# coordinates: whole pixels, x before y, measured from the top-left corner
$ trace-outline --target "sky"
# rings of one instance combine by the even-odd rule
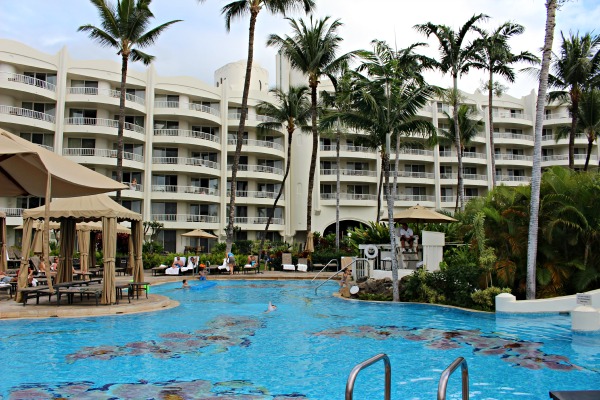
[[[404,48],[414,43],[424,42],[429,45],[420,52],[432,57],[438,57],[436,38],[428,39],[414,29],[414,25],[429,22],[448,25],[456,30],[474,14],[484,13],[491,17],[482,27],[490,30],[509,20],[525,26],[525,32],[510,41],[514,52],[529,51],[541,57],[540,49],[543,44],[546,13],[544,0],[315,0],[317,7],[314,16],[319,19],[328,16],[333,20],[338,19],[344,24],[338,32],[343,39],[339,54],[358,49],[371,49],[370,41],[374,39],[384,40],[398,48]],[[179,18],[184,21],[173,25],[160,36],[155,44],[144,51],[156,57],[154,64],[158,74],[162,76],[192,76],[209,83],[213,81],[214,71],[228,63],[247,59],[247,50],[249,17],[236,20],[232,23],[231,31],[227,33],[221,8],[232,0],[207,0],[202,3],[196,0],[152,0],[151,9],[155,16],[151,27]],[[71,57],[78,59],[112,59],[120,61],[113,49],[101,47],[76,28],[85,24],[100,26],[99,16],[89,0],[0,0],[0,38],[16,40],[42,52],[54,54],[66,46]],[[600,20],[600,0],[570,0],[558,10],[553,51],[557,51],[562,41],[560,34],[593,32]],[[267,36],[273,33],[283,36],[290,33],[289,22],[279,16],[275,17],[262,10],[258,17],[255,38],[255,62],[268,70],[271,87],[275,81],[275,48],[266,47]],[[537,90],[537,82],[531,76],[521,73],[513,84],[504,82],[510,95],[520,97]],[[474,70],[460,80],[459,88],[470,93],[481,87],[485,74]],[[425,76],[430,83],[444,87],[451,87],[451,76],[432,71]],[[142,64],[130,64],[132,69],[144,69]],[[293,18],[306,17],[294,13]]]

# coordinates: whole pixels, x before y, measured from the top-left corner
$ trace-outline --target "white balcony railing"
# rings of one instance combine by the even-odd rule
[[[10,106],[4,105],[0,105],[0,114],[14,115],[17,116],[39,120],[47,122],[54,123],[55,121],[55,116],[48,114],[28,109]]]
[[[197,158],[175,157],[153,157],[153,164],[170,164],[181,165],[198,166],[210,168],[219,170],[220,166],[218,162],[211,161]]]
[[[494,138],[497,139],[513,139],[529,141],[533,142],[535,140],[534,139],[533,135],[519,134],[506,132],[504,133],[494,133]]]
[[[152,191],[155,192],[178,193],[197,194],[216,196],[219,194],[219,190],[215,188],[211,188],[194,186],[167,185],[162,185],[152,184]]]
[[[395,201],[435,201],[435,200],[434,196],[426,195],[413,195],[399,194],[395,196]]]
[[[340,200],[344,200],[367,201],[377,201],[377,195],[371,194],[361,194],[343,193],[339,193]],[[336,200],[336,193],[321,193],[320,197],[323,200]]]
[[[82,95],[99,96],[97,95],[113,98],[120,98],[120,91],[111,89],[101,89],[90,87],[68,87],[67,90],[69,94]],[[126,93],[125,96],[126,101],[134,102],[141,105],[145,105],[145,99],[141,97],[128,93]]]
[[[22,217],[23,209],[24,208],[4,208],[0,207],[0,211],[1,211],[5,213],[7,217]]]
[[[270,199],[274,199],[278,196],[278,192],[256,191],[240,190],[236,190],[236,197],[243,198],[251,198]],[[231,192],[229,189],[226,194],[228,198],[231,194]],[[284,194],[282,193],[280,200],[284,200]]]
[[[340,176],[358,176],[373,177],[377,177],[377,171],[366,170],[344,169],[340,169]],[[330,176],[337,175],[337,169],[320,169],[320,175]]]
[[[64,148],[63,151],[63,156],[92,157],[90,156],[112,158],[117,158],[117,150],[108,149],[90,148]],[[123,159],[143,163],[145,158],[141,155],[129,152],[123,152]]]
[[[207,140],[216,143],[220,143],[220,136],[200,131],[187,130],[173,129],[154,129],[154,135],[157,136],[180,137],[193,138]]]
[[[474,180],[483,181],[487,181],[487,177],[486,175],[478,174],[463,174],[463,179],[468,180]]]
[[[506,112],[493,112],[492,114],[493,118],[501,118],[516,119],[520,119],[531,120],[532,119],[531,115],[520,112],[516,113]]]
[[[219,223],[219,217],[217,216],[206,215],[186,214],[152,214],[152,220],[156,221],[165,222],[194,222],[215,223]]]
[[[502,154],[495,154],[495,159],[498,160],[520,161],[532,161],[534,157],[530,156],[522,155],[518,155],[506,153]]]
[[[450,179],[454,180],[458,178],[458,177],[457,173],[440,173],[440,179]]]
[[[464,152],[463,154],[463,158],[476,159],[486,159],[487,157],[485,153],[473,152]]]
[[[255,146],[260,147],[271,148],[276,150],[283,151],[284,147],[283,145],[272,141],[264,141],[247,139],[243,139],[242,144],[244,146]],[[237,146],[237,139],[228,139],[227,142],[228,145]]]
[[[210,114],[219,117],[221,112],[217,109],[210,106],[200,104],[192,103],[185,103],[177,101],[154,101],[154,108],[162,108],[177,109],[181,108],[186,109],[193,111],[197,111]]]
[[[283,169],[275,167],[260,165],[238,164],[238,171],[250,172],[254,172],[269,173],[279,175],[283,175],[284,173]],[[228,172],[232,170],[232,166],[228,164],[227,168]]]
[[[262,122],[277,122],[277,120],[271,117],[254,113],[247,113],[246,116],[246,120]],[[237,112],[233,112],[231,111],[229,112],[228,113],[228,119],[231,120],[239,120],[241,117],[241,113]]]
[[[241,224],[246,225],[250,224],[255,225],[263,225],[267,223],[268,217],[234,217],[234,224]],[[271,224],[276,225],[284,225],[284,218],[271,218]],[[227,216],[226,223],[230,220]]]
[[[65,125],[78,125],[95,126],[99,126],[113,128],[118,129],[118,120],[97,118],[75,117],[65,118]],[[124,122],[124,129],[126,130],[133,131],[137,133],[144,134],[146,129],[142,126],[141,126],[127,122]]]
[[[407,178],[431,179],[434,179],[434,174],[432,173],[422,172],[400,171],[398,173],[398,177]],[[390,174],[393,178],[394,172],[395,171],[391,171]]]
[[[29,85],[38,87],[52,92],[56,92],[56,85],[39,79],[24,75],[8,72],[0,72],[4,76],[6,77],[8,81],[21,83]]]
[[[426,156],[430,157],[433,156],[433,151],[429,150],[419,149],[403,148],[405,149],[400,149],[400,150],[399,154],[410,155]]]
[[[502,182],[529,182],[531,179],[531,177],[525,176],[502,175],[496,175],[496,180]]]
[[[350,152],[357,153],[357,152],[364,153],[374,153],[377,151],[376,150],[368,147],[362,146],[341,145],[340,147],[340,151]],[[336,145],[334,144],[332,145],[321,145],[320,148],[321,151],[336,151]]]
[[[544,120],[561,119],[569,119],[572,117],[567,113],[547,113],[549,114],[544,114]]]

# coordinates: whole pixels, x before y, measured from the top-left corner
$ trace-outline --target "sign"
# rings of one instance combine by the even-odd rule
[[[578,293],[576,296],[576,300],[577,304],[585,306],[590,306],[591,308],[592,302],[592,296],[589,294],[584,294]]]

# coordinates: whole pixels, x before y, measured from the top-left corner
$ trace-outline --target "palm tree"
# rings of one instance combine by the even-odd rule
[[[453,115],[456,136],[454,142],[456,150],[458,154],[458,198],[461,210],[464,210],[464,188],[462,176],[462,158],[460,155],[460,139],[457,112],[458,114],[458,80],[461,75],[467,73],[471,67],[477,67],[476,61],[480,61],[478,55],[480,43],[476,42],[465,44],[467,33],[478,29],[475,24],[480,21],[486,20],[489,16],[482,14],[474,15],[456,32],[451,28],[445,25],[435,25],[430,22],[425,24],[416,25],[415,29],[428,37],[433,34],[439,41],[440,59],[435,66],[443,73],[449,72],[453,79]]]
[[[516,55],[512,53],[508,41],[512,36],[523,34],[524,26],[510,22],[506,22],[491,32],[482,30],[480,32],[483,38],[479,39],[480,45],[480,63],[476,62],[477,68],[488,71],[489,77],[486,86],[488,90],[488,101],[489,135],[490,142],[489,149],[489,156],[491,161],[492,181],[492,188],[496,186],[494,143],[493,108],[493,94],[494,90],[497,86],[494,80],[494,74],[500,75],[510,82],[514,82],[515,78],[514,70],[511,68],[511,64],[518,62],[524,61],[532,63],[540,61],[535,55],[528,52],[522,52]]]
[[[296,68],[308,76],[308,85],[311,91],[311,123],[313,136],[311,162],[309,170],[309,176],[307,202],[307,237],[312,236],[312,201],[319,140],[319,134],[317,124],[317,90],[320,79],[323,75],[334,75],[350,57],[350,53],[336,59],[336,54],[343,39],[337,35],[337,31],[343,24],[338,20],[329,23],[329,17],[314,21],[311,15],[308,26],[303,20],[298,21],[289,19],[292,30],[292,36],[281,37],[275,34],[269,36],[267,45],[277,47],[282,54],[287,57],[292,67]]]
[[[559,89],[548,94],[548,100],[561,100],[568,103],[572,115],[571,128],[569,136],[569,168],[574,169],[574,156],[575,136],[577,132],[579,103],[583,91],[589,87],[592,79],[600,73],[600,35],[594,35],[587,33],[581,37],[577,34],[570,34],[570,38],[566,38],[561,31],[562,43],[560,53],[552,63],[553,74],[549,78],[550,87]]]
[[[600,89],[595,88],[583,92],[580,101],[578,115],[578,130],[585,133],[587,137],[588,143],[586,155],[586,159],[584,167],[584,171],[587,171],[594,141],[596,141],[600,134]]]
[[[160,34],[173,24],[182,20],[173,20],[147,31],[150,20],[155,17],[149,8],[151,0],[117,0],[117,6],[105,0],[89,0],[97,9],[100,16],[102,29],[90,24],[79,26],[78,31],[87,32],[89,37],[103,46],[115,48],[122,59],[118,129],[117,160],[117,181],[122,183],[123,169],[123,134],[125,119],[125,101],[126,93],[125,89],[128,69],[128,61],[142,61],[145,65],[149,65],[155,57],[138,50],[154,44]],[[116,201],[120,203],[121,199],[121,191],[117,191]]]
[[[536,262],[538,238],[540,190],[541,178],[541,147],[544,110],[545,106],[552,50],[553,39],[555,24],[556,12],[559,0],[547,0],[546,7],[546,18],[545,35],[538,93],[537,97],[534,140],[534,149],[531,184],[530,217],[529,223],[528,236],[526,291],[526,299],[535,299],[536,295]]]
[[[290,87],[287,93],[279,89],[270,90],[278,100],[278,104],[274,104],[267,102],[260,102],[257,107],[257,112],[272,119],[271,121],[259,124],[258,128],[262,130],[286,130],[288,137],[286,170],[272,208],[268,215],[268,219],[266,224],[263,238],[261,239],[260,248],[262,250],[267,233],[278,202],[284,190],[286,180],[289,174],[291,163],[293,134],[298,127],[303,127],[307,125],[310,115],[310,104],[307,97],[308,89],[305,85],[301,87]]]
[[[237,183],[237,174],[242,147],[243,140],[243,136],[248,109],[248,98],[250,86],[254,47],[254,40],[256,21],[259,13],[263,8],[275,15],[279,14],[284,15],[291,11],[302,8],[308,13],[314,9],[315,5],[314,0],[236,0],[224,6],[221,11],[225,18],[227,32],[230,31],[232,19],[241,18],[250,14],[249,30],[248,53],[240,116],[240,120],[237,133],[236,146],[232,168],[230,198],[228,213],[228,219],[226,245],[226,252],[230,252],[233,242],[236,192],[234,189]],[[205,0],[198,0],[202,2]]]

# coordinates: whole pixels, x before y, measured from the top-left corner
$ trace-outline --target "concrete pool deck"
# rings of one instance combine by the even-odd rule
[[[156,311],[176,307],[179,303],[165,296],[153,294],[151,289],[147,299],[143,293],[139,299],[133,298],[129,304],[126,296],[119,300],[119,304],[97,306],[93,298],[88,299],[84,296],[82,301],[77,297],[71,305],[63,299],[58,307],[54,296],[50,303],[47,296],[41,296],[37,305],[35,299],[30,299],[25,307],[22,303],[17,303],[6,294],[0,294],[0,320],[25,318],[78,317],[117,315]],[[296,280],[301,279],[312,280],[318,272],[265,271],[259,274],[254,273],[229,275],[219,274],[208,275],[208,279],[213,281],[228,280]],[[150,270],[146,270],[144,280],[152,285],[157,285],[172,282],[180,282],[184,279],[194,282],[197,278],[190,275],[178,276],[153,276]],[[119,276],[115,278],[117,284],[126,283],[131,280],[131,276]],[[326,279],[332,276],[334,272],[322,272],[317,279]]]

